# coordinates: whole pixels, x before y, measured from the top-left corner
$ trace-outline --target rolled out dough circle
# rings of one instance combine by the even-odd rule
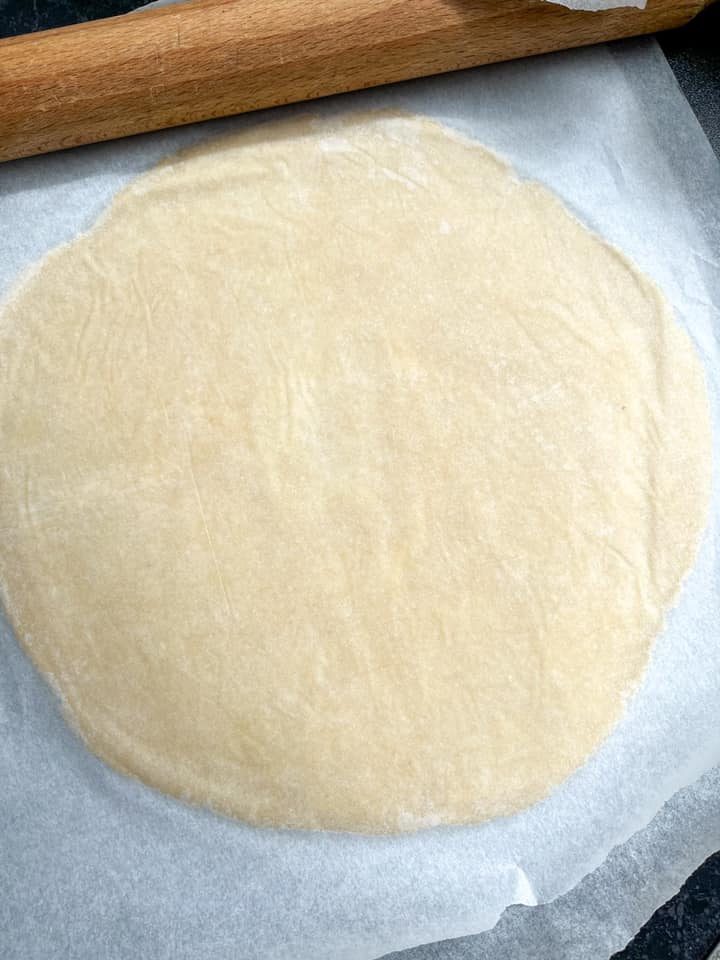
[[[257,824],[383,832],[507,815],[541,799],[583,762],[615,725],[696,550],[709,496],[710,425],[701,365],[658,289],[621,255],[582,226],[543,186],[517,180],[510,168],[482,147],[421,118],[372,114],[343,120],[265,125],[175,156],[124,189],[92,231],[50,254],[20,285],[0,317],[0,582],[18,636],[63,697],[68,714],[90,747],[109,763],[162,790]]]

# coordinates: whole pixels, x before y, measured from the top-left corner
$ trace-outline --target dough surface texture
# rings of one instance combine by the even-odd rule
[[[579,223],[547,188],[517,179],[510,167],[476,143],[418,116],[372,115],[266,124],[174,156],[126,187],[91,231],[49,254],[19,285],[0,310],[0,588],[19,639],[62,696],[67,716],[92,750],[116,768],[177,796],[255,824],[384,833],[511,815],[544,797],[585,761],[617,723],[696,552],[708,508],[711,458],[709,413],[701,363],[658,288],[623,256]]]

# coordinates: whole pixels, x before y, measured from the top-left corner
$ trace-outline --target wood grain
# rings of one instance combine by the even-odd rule
[[[645,11],[625,7],[591,14],[536,0],[229,0],[192,0],[183,4],[17,37],[0,41],[0,161],[153,130],[472,66],[680,26],[705,6],[708,0],[649,0]]]

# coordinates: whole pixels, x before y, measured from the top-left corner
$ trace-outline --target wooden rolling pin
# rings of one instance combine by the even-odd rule
[[[622,8],[600,12],[580,12],[540,0],[190,0],[184,3],[0,41],[0,161],[93,142],[488,63],[676,27],[692,19],[710,0],[648,0],[646,9]]]

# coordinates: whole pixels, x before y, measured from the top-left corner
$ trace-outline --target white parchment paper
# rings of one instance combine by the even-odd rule
[[[695,567],[657,643],[644,680],[617,729],[590,761],[546,801],[517,816],[470,828],[438,829],[390,839],[254,829],[186,806],[112,771],[86,751],[61,718],[57,701],[4,624],[0,637],[0,957],[27,960],[152,957],[156,960],[365,960],[432,940],[466,936],[491,928],[509,904],[544,904],[574,888],[588,875],[599,877],[598,898],[618,889],[638,900],[611,851],[641,829],[647,857],[665,863],[674,816],[651,820],[676,791],[705,815],[714,796],[712,768],[720,762],[720,509],[720,471],[716,470],[712,517]],[[716,436],[720,435],[720,360],[716,335],[720,286],[718,263],[720,172],[717,161],[652,40],[550,55],[242,117],[6,164],[0,170],[0,296],[30,262],[89,226],[121,185],[171,151],[215,134],[271,121],[274,116],[393,106],[428,114],[464,131],[510,159],[520,174],[544,180],[589,225],[622,248],[663,287],[704,361]],[[647,878],[637,915],[624,914],[625,928],[606,917],[613,934],[566,956],[606,957],[669,895],[667,875]],[[697,862],[720,844],[715,821],[698,815]]]
[[[593,11],[623,7],[635,7],[640,9],[644,9],[646,5],[646,0],[546,0],[546,2],[557,3],[572,9],[589,11]]]
[[[660,905],[675,894],[708,852],[708,842],[720,849],[720,767],[715,767],[695,783],[672,797],[646,828],[633,835],[626,843],[612,850],[605,861],[568,893],[550,902],[535,906],[516,905],[507,908],[494,928],[479,935],[430,944],[387,956],[382,960],[606,960],[627,944]],[[690,960],[679,955],[677,960]]]

